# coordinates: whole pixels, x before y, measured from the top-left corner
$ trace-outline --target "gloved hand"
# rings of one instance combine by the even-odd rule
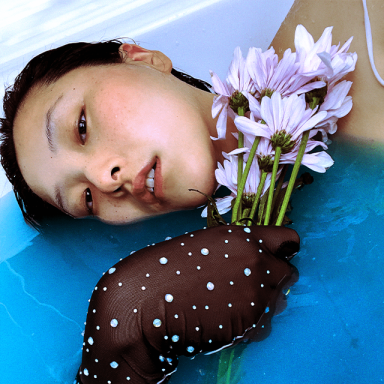
[[[96,286],[90,302],[85,331],[82,362],[77,379],[79,383],[143,384],[162,383],[176,369],[179,355],[192,356],[200,352],[216,351],[234,344],[244,338],[258,340],[265,338],[270,331],[270,320],[275,312],[282,309],[285,296],[282,291],[299,280],[297,269],[288,262],[299,249],[299,237],[294,230],[282,227],[255,226],[249,227],[226,225],[208,229],[195,231],[138,251],[118,263],[107,271]]]

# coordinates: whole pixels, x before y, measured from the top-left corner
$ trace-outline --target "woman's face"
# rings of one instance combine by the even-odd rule
[[[196,89],[180,81],[166,71],[159,70],[154,66],[135,61],[130,63],[79,68],[68,73],[52,84],[39,86],[32,89],[19,109],[14,123],[14,138],[18,162],[24,178],[32,190],[44,200],[75,217],[94,215],[107,222],[124,223],[141,218],[175,210],[193,207],[203,203],[205,199],[202,195],[187,190],[191,188],[210,194],[215,189],[214,172],[216,161],[210,134],[214,134],[215,125],[210,112],[213,95]]]

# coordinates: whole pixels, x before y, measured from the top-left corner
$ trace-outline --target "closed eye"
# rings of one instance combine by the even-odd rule
[[[82,109],[80,115],[78,125],[78,131],[80,140],[83,145],[84,145],[87,137],[87,125],[85,116],[84,111],[84,109]]]

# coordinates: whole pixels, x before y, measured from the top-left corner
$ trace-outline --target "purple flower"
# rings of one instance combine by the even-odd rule
[[[337,46],[332,44],[332,31],[333,27],[326,28],[319,40],[315,43],[313,38],[303,25],[298,25],[295,34],[295,44],[297,57],[297,61],[300,66],[300,72],[309,76],[318,76],[321,80],[326,81],[329,86],[338,81],[348,73],[354,70],[357,59],[357,53],[347,53],[353,38],[351,37],[339,50],[340,42]]]
[[[311,79],[299,72],[300,65],[296,61],[296,54],[287,49],[284,53],[283,58],[279,61],[277,55],[272,47],[264,52],[259,48],[250,48],[246,61],[246,66],[251,77],[259,98],[263,98],[265,95],[270,96],[274,92],[278,92],[283,96],[294,94],[300,94],[318,88],[324,87],[325,83],[321,81],[316,81],[308,83]]]
[[[214,118],[219,115],[216,126],[218,137],[216,138],[211,136],[211,140],[220,140],[226,138],[226,132],[228,115],[233,120],[237,114],[229,107],[230,99],[236,92],[241,93],[246,97],[253,90],[249,74],[245,67],[245,61],[239,47],[237,47],[234,52],[234,57],[231,63],[225,83],[217,76],[214,72],[210,71],[213,89],[217,95],[214,98],[212,109],[212,117]]]
[[[290,141],[295,142],[300,138],[303,132],[312,128],[327,116],[327,112],[323,111],[316,112],[316,110],[307,109],[304,95],[299,96],[293,95],[283,98],[277,91],[270,97],[264,97],[261,102],[260,112],[262,120],[264,120],[265,124],[243,117],[239,116],[235,118],[235,123],[239,131],[245,134],[251,134],[254,136],[261,136],[267,138],[273,142],[277,135],[282,134],[286,136],[290,135]]]

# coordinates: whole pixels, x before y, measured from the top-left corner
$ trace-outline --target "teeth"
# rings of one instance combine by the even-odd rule
[[[149,192],[154,192],[154,182],[155,170],[152,168],[148,174],[147,178],[146,179],[146,187]]]

